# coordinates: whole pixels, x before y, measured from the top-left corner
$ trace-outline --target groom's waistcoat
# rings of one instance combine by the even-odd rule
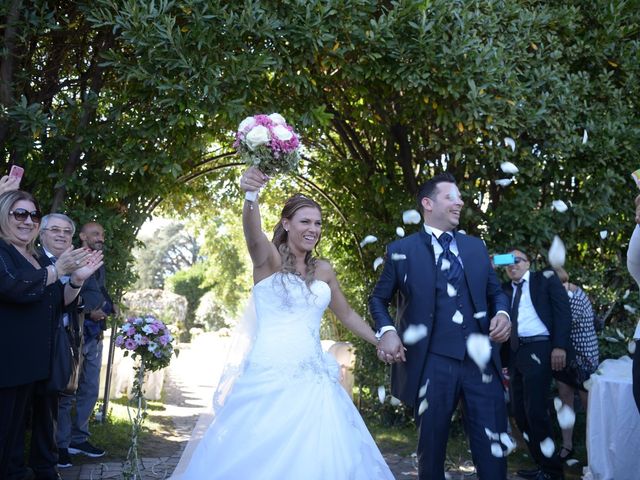
[[[480,329],[477,321],[474,317],[473,303],[464,276],[455,287],[457,291],[454,296],[450,296],[447,290],[447,280],[446,273],[438,269],[436,273],[436,290],[434,319],[429,348],[429,352],[460,360],[464,359],[466,351],[466,339],[472,333],[479,333]],[[457,310],[462,316],[462,323],[457,323],[453,320]]]

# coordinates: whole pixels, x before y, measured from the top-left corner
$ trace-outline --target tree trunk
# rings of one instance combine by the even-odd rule
[[[22,5],[22,0],[14,0],[9,8],[4,27],[4,48],[7,52],[0,62],[0,104],[7,108],[13,105],[14,101],[13,94],[13,75],[15,63],[15,58],[17,57],[16,44],[17,30],[16,25]],[[0,119],[0,150],[2,149],[8,132],[9,124],[7,119]]]

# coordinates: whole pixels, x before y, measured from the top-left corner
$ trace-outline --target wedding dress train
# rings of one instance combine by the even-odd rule
[[[394,478],[352,401],[339,383],[339,368],[333,357],[322,351],[319,334],[320,321],[331,297],[330,287],[318,279],[308,287],[299,276],[276,273],[256,284],[253,291],[257,320],[254,344],[246,360],[242,373],[235,382],[228,397],[195,450],[181,480],[223,479],[228,480],[386,480]]]

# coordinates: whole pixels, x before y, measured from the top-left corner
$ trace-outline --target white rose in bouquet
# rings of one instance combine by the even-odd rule
[[[238,128],[239,133],[240,132],[244,132],[249,130],[255,126],[256,125],[256,121],[253,116],[249,116],[251,117],[246,117],[240,124]]]
[[[272,129],[273,133],[278,139],[282,141],[286,141],[290,140],[293,136],[293,133],[290,131],[285,127],[281,125],[278,125]]]
[[[250,130],[245,137],[245,141],[248,147],[252,150],[256,150],[260,146],[265,144],[269,142],[269,130],[265,126],[259,125]]]
[[[287,123],[286,122],[283,116],[277,113],[273,113],[267,116],[276,125],[284,125]]]

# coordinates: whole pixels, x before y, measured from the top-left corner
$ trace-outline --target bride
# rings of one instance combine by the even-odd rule
[[[270,480],[364,480],[393,479],[391,472],[351,400],[338,381],[339,371],[337,363],[320,348],[319,326],[324,311],[328,306],[347,328],[370,343],[376,345],[375,333],[351,308],[344,297],[333,269],[329,263],[311,255],[321,236],[321,208],[315,201],[297,193],[286,201],[271,243],[262,230],[258,202],[245,201],[243,212],[244,234],[253,265],[256,324],[251,348],[221,409],[215,411],[213,422],[197,447],[181,479]],[[256,192],[267,183],[268,177],[252,166],[242,175],[241,186],[245,192]]]

